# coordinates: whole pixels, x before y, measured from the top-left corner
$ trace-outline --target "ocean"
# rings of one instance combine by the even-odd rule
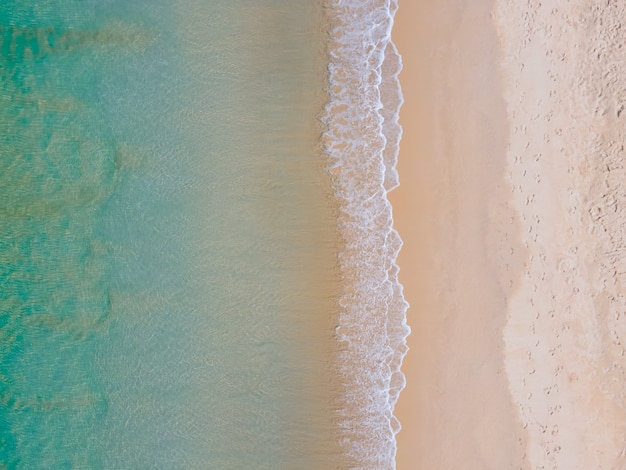
[[[386,194],[398,184],[395,164],[401,132],[397,119],[402,97],[397,77],[402,62],[389,37],[397,4],[387,1],[231,0],[227,1],[7,0],[0,7],[0,221],[0,468],[217,468],[221,469],[394,468],[395,436],[400,426],[392,411],[405,379],[399,368],[406,349],[406,307],[395,261],[400,246]]]

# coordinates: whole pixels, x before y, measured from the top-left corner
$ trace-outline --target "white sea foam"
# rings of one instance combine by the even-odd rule
[[[401,66],[401,58],[391,40],[391,31],[398,2],[394,0],[363,1],[357,0],[330,0],[327,6],[331,22],[329,48],[329,101],[324,113],[324,121],[327,127],[324,137],[324,148],[330,159],[329,169],[340,206],[339,226],[344,245],[339,257],[344,288],[336,333],[342,347],[339,367],[346,390],[344,405],[339,412],[343,446],[348,455],[357,462],[358,468],[395,468],[396,435],[401,426],[393,414],[393,408],[406,381],[400,367],[407,350],[406,338],[410,330],[406,323],[407,303],[404,299],[398,277],[396,258],[403,242],[393,227],[392,210],[386,194],[398,185],[396,167],[401,130],[398,120],[398,113],[403,101],[398,76]]]

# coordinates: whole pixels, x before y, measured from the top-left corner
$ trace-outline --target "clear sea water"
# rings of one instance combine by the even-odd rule
[[[391,211],[384,194],[393,184],[397,139],[397,108],[401,101],[394,69],[386,80],[399,96],[384,119],[380,94],[363,92],[368,101],[345,104],[353,117],[360,112],[371,117],[371,155],[357,155],[373,173],[343,175],[337,119],[344,108],[333,110],[342,88],[336,76],[338,28],[371,24],[372,19],[351,5],[294,0],[97,0],[5,0],[0,11],[0,469],[122,468],[300,469],[393,467],[397,423],[390,413],[404,381],[398,367],[405,350],[404,304],[394,261],[400,242],[391,226]],[[395,5],[382,2],[372,9],[385,26],[369,53],[378,58],[367,65],[380,79]],[[365,312],[362,329],[354,330],[354,309]],[[367,241],[372,250],[355,245],[353,239]],[[369,84],[380,91],[381,80]]]

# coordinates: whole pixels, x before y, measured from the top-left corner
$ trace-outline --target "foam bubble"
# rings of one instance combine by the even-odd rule
[[[406,323],[407,304],[398,281],[397,255],[403,243],[393,227],[392,210],[386,194],[399,185],[396,167],[401,131],[397,116],[403,101],[398,75],[402,65],[400,56],[390,38],[397,1],[332,0],[328,6],[331,23],[329,49],[329,99],[323,119],[327,127],[324,137],[324,148],[330,159],[329,169],[340,206],[339,228],[344,244],[339,260],[344,288],[336,334],[342,346],[339,369],[345,386],[344,406],[339,412],[343,448],[363,468],[395,468],[396,436],[401,424],[393,415],[394,406],[406,382],[400,367],[407,350],[406,338],[410,331]]]

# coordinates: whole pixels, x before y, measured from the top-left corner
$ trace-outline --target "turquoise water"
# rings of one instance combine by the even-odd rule
[[[329,468],[340,460],[333,435],[330,370],[336,262],[335,211],[319,145],[319,114],[324,106],[321,10],[307,1],[208,2],[20,0],[0,5],[1,70],[0,75],[0,260],[0,458],[3,468]]]
[[[223,0],[14,0],[0,4],[0,468],[245,469],[393,468],[398,421],[391,412],[405,381],[399,368],[406,349],[406,309],[394,259],[402,243],[393,228],[386,192],[398,184],[395,163],[401,131],[396,120],[402,99],[397,78],[401,63],[390,37],[395,1]]]

